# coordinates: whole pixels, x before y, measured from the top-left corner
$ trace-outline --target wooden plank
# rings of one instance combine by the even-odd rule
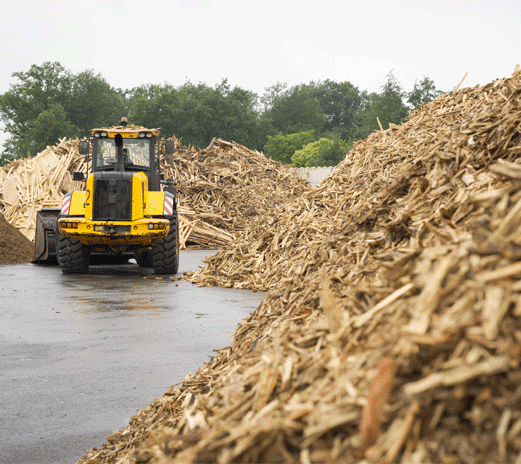
[[[10,205],[16,205],[18,201],[18,193],[16,184],[16,180],[14,176],[11,175],[6,178],[2,184],[3,200]]]

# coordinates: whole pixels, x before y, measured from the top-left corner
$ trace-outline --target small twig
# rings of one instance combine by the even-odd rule
[[[415,418],[420,409],[420,405],[419,401],[413,401],[410,405],[406,413],[398,438],[388,450],[385,458],[385,462],[390,464],[396,461],[396,458],[402,447],[406,439],[409,434]]]

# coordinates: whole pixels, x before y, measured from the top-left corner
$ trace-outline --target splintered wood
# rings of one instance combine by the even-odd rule
[[[86,168],[83,157],[78,156],[78,141],[63,139],[55,147],[49,147],[34,157],[15,161],[6,167],[0,168],[0,183],[2,187],[0,199],[0,206],[5,219],[19,230],[29,239],[34,240],[36,212],[42,208],[61,207],[63,193],[73,189],[81,189],[81,184],[72,180],[72,172],[77,171],[85,172]]]
[[[202,284],[267,289],[266,298],[253,314],[240,323],[230,346],[219,350],[213,359],[134,416],[126,429],[103,446],[86,454],[80,463],[317,462],[380,462],[395,463],[520,462],[521,448],[521,266],[521,162],[521,74],[517,69],[512,78],[498,80],[484,87],[460,89],[414,111],[403,125],[377,132],[357,143],[331,176],[317,188],[280,207],[278,216],[255,218],[235,242],[207,260],[205,267],[191,278]]]
[[[206,149],[196,150],[179,145],[174,155],[163,158],[162,169],[166,178],[173,178],[177,189],[182,195],[182,200],[195,211],[197,217],[209,224],[227,231],[235,235],[250,226],[253,220],[258,217],[270,217],[278,213],[278,208],[283,204],[298,197],[309,189],[309,185],[300,179],[296,174],[279,163],[266,158],[262,153],[250,150],[239,144],[215,138]]]
[[[187,245],[204,248],[219,248],[233,241],[237,233],[248,225],[252,216],[267,214],[277,206],[289,199],[293,199],[310,188],[305,183],[279,163],[266,159],[262,153],[250,150],[238,144],[217,139],[205,150],[196,150],[182,146],[174,136],[177,147],[175,154],[167,158],[161,154],[161,166],[166,178],[172,178],[179,195],[180,242],[182,249]],[[55,146],[49,147],[33,158],[15,161],[8,166],[0,169],[0,183],[1,187],[0,206],[7,221],[16,227],[29,239],[34,240],[36,212],[44,207],[60,207],[63,193],[84,188],[84,183],[72,181],[72,173],[76,171],[86,173],[87,167],[83,156],[78,155],[78,141],[63,139]]]

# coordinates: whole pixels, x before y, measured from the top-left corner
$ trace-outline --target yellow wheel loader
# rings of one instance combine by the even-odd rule
[[[88,158],[92,150],[92,173],[86,177],[81,173],[74,173],[73,180],[86,182],[86,191],[73,191],[64,195],[61,209],[49,208],[37,212],[34,262],[39,263],[57,260],[64,274],[87,273],[90,264],[111,263],[123,263],[133,256],[140,266],[153,268],[154,274],[174,274],[178,272],[179,260],[179,230],[176,193],[172,180],[165,181],[160,171],[159,158],[161,147],[168,154],[172,154],[175,148],[173,141],[160,142],[159,131],[138,126],[127,126],[125,117],[120,125],[90,130],[91,138],[79,142],[79,152]]]

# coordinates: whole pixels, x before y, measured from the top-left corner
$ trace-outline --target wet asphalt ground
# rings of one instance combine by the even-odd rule
[[[71,464],[81,458],[86,451],[103,444],[105,436],[126,427],[130,418],[173,385],[182,381],[187,373],[199,368],[215,354],[213,350],[228,346],[238,323],[258,306],[264,294],[220,288],[203,288],[168,276],[156,277],[148,270],[131,263],[118,266],[92,266],[87,275],[63,275],[59,267],[28,264],[0,266],[0,464]],[[203,265],[202,260],[213,252],[206,250],[180,252],[180,273],[196,270]]]

